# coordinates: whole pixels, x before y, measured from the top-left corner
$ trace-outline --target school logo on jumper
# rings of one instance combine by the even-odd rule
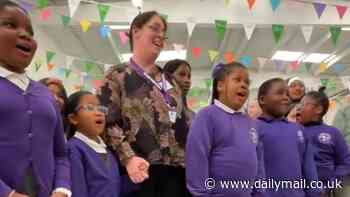
[[[319,134],[318,139],[320,143],[325,144],[330,144],[332,139],[331,135],[328,133],[323,132]]]
[[[302,131],[300,130],[298,130],[297,133],[297,135],[300,141],[303,142],[304,142],[304,136]]]
[[[251,128],[249,132],[250,139],[253,144],[257,144],[258,142],[258,134],[255,128]]]

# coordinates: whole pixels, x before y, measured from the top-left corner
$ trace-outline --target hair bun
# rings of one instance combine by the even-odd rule
[[[325,86],[321,86],[318,90],[318,92],[323,93],[325,93],[326,87]]]
[[[225,65],[222,63],[220,63],[216,65],[215,66],[212,72],[212,77],[213,79],[217,78],[217,76],[219,72]]]

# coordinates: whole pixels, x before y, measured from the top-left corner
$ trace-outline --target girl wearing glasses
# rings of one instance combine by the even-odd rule
[[[178,180],[184,177],[177,170],[185,165],[184,158],[185,153],[183,143],[178,136],[184,136],[189,132],[178,124],[187,124],[186,119],[182,117],[183,104],[180,88],[172,77],[168,75],[156,64],[156,60],[165,45],[167,26],[166,20],[154,11],[141,13],[133,20],[129,33],[131,47],[133,55],[123,70],[113,66],[106,76],[105,83],[101,88],[100,93],[102,104],[110,109],[107,118],[107,144],[118,154],[122,164],[126,167],[129,176],[134,183],[140,183],[140,188],[133,196],[138,197],[172,197],[185,196],[185,182]]]
[[[71,171],[72,183],[72,195],[75,197],[120,197],[122,190],[122,183],[117,160],[107,148],[104,142],[100,136],[105,128],[105,116],[107,113],[107,108],[103,107],[96,96],[89,92],[80,91],[71,95],[68,100],[67,111],[70,131],[75,135],[69,140],[68,145],[70,152]]]
[[[350,152],[343,135],[341,133],[337,128],[327,125],[322,121],[323,117],[327,112],[329,107],[329,100],[324,92],[324,88],[321,88],[320,91],[314,91],[308,92],[302,100],[300,106],[300,115],[297,119],[299,123],[303,124],[305,128],[305,134],[312,142],[317,149],[316,160],[318,174],[319,178],[327,189],[323,190],[323,197],[327,197],[330,196],[332,191],[336,185],[336,182],[343,181],[345,177],[350,175]]]

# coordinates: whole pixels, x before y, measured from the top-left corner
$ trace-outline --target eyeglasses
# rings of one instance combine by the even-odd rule
[[[82,105],[77,107],[75,111],[78,112],[79,110],[83,110],[89,112],[100,112],[107,115],[108,113],[108,108],[104,106],[100,105],[86,104],[87,105]]]
[[[161,29],[161,28],[151,25],[146,26],[153,31],[152,32],[156,33],[157,34],[162,34],[161,38],[163,42],[164,41],[167,41],[168,39],[168,37],[163,35],[163,34],[165,34],[166,33],[162,30]]]

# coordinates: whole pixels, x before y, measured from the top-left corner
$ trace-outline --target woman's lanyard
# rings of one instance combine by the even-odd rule
[[[139,66],[131,57],[130,60],[130,65],[137,74],[145,80],[149,82],[153,85],[159,90],[163,97],[168,107],[170,108],[169,113],[169,117],[171,121],[171,122],[175,123],[177,114],[176,115],[176,111],[175,106],[172,106],[172,99],[170,95],[167,91],[167,81],[163,73],[161,75],[161,85],[159,84],[150,76],[143,70],[141,66]]]

